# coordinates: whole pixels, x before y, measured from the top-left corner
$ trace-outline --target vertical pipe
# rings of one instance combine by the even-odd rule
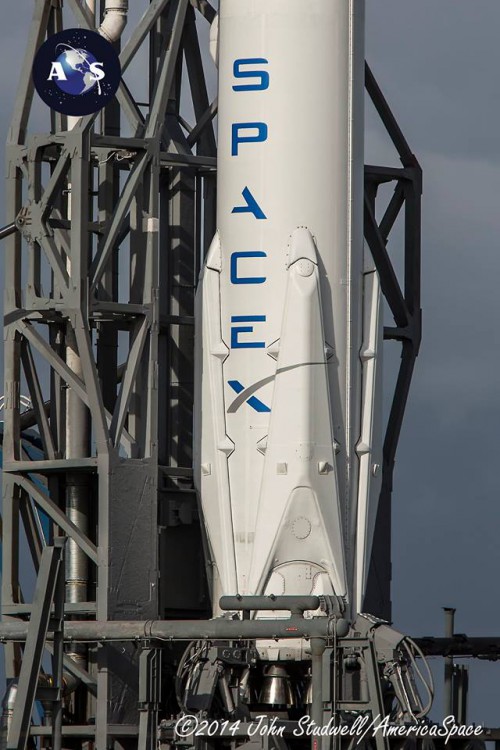
[[[120,37],[127,22],[128,6],[128,0],[105,0],[104,18],[101,24],[97,30],[105,39],[112,43],[117,41]],[[90,10],[94,13],[95,0],[86,0]]]
[[[2,703],[2,713],[0,723],[0,750],[4,750],[7,746],[8,736],[12,720],[18,686],[17,680],[7,680],[7,688]]]
[[[311,718],[314,726],[321,727],[323,720],[323,656],[326,646],[326,641],[321,638],[311,638],[312,670],[312,693]],[[317,737],[312,737],[312,750],[316,750],[317,746]]]
[[[444,674],[444,711],[445,717],[453,715],[453,685],[452,687],[454,662],[452,656],[445,657]],[[448,608],[444,608],[445,618],[445,636],[449,638],[453,637],[454,629],[454,622],[455,608]]]
[[[89,429],[87,408],[81,400],[72,389],[68,388],[66,394],[66,459],[82,458],[88,456],[89,442]],[[66,567],[66,583],[67,601],[73,603],[86,601],[87,597],[88,567],[88,558],[73,540],[69,540]],[[88,481],[78,472],[68,472],[66,488],[66,512],[69,520],[77,526],[84,534],[88,536]],[[83,373],[81,361],[77,351],[75,336],[72,327],[68,324],[66,335],[66,362],[69,367],[79,378],[83,380]]]
[[[89,413],[86,406],[70,387],[66,392],[65,459],[76,459],[88,456],[90,445]],[[66,601],[72,603],[85,602],[88,597],[88,557],[71,538],[67,544],[66,565]],[[67,472],[66,477],[66,515],[87,537],[89,529],[89,490],[87,478],[80,472]],[[75,333],[69,321],[66,327],[66,363],[72,372],[84,381],[83,369],[77,346]],[[86,668],[86,647],[80,645],[73,648],[70,656],[82,666]],[[72,186],[68,183],[68,220],[72,219]],[[95,0],[84,0],[88,10],[95,19]],[[68,121],[68,130],[74,129],[79,121],[79,117],[69,116]],[[71,258],[67,258],[68,273],[71,280]],[[72,247],[71,251],[76,253],[77,249]],[[83,247],[78,250],[83,253]],[[81,186],[75,188],[80,190]]]
[[[66,460],[87,457],[89,450],[89,416],[87,408],[71,387],[66,390],[65,418],[65,456]],[[89,516],[88,481],[80,471],[66,473],[66,516],[82,532],[87,536],[89,529]],[[69,538],[66,559],[66,601],[72,603],[87,601],[88,569],[88,559],[86,555],[74,541]],[[65,344],[66,348],[66,364],[77,377],[84,381],[82,363],[78,352],[75,333],[69,321],[66,326]],[[86,667],[86,646],[74,645],[69,655],[84,668]],[[68,185],[68,218],[71,222],[71,185]],[[68,129],[74,129],[78,118],[68,117]],[[71,279],[71,259],[68,258],[68,273]],[[72,248],[72,252],[76,252],[76,248]]]

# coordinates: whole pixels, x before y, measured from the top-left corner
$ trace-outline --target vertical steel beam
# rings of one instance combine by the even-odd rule
[[[20,433],[19,410],[20,380],[20,338],[12,319],[21,302],[21,235],[17,232],[7,234],[4,249],[5,286],[4,297],[4,407],[3,461],[20,459]],[[49,15],[48,2],[36,6],[21,78],[21,84],[16,99],[6,152],[7,169],[6,190],[6,216],[16,219],[22,207],[22,177],[19,144],[30,107],[30,69],[32,54],[44,35]],[[4,472],[2,478],[3,491],[2,518],[3,524],[1,601],[5,606],[19,601],[19,489],[8,475]],[[20,651],[18,645],[10,644],[5,647],[5,669],[7,681],[18,677],[20,663]]]
[[[11,605],[20,601],[19,579],[19,515],[20,489],[14,482],[10,476],[3,472],[2,482],[3,488],[2,519],[2,571],[1,594],[2,605]],[[7,680],[12,680],[18,677],[21,660],[20,649],[17,644],[5,644],[5,671]]]
[[[140,713],[139,726],[138,750],[155,750],[157,744],[156,735],[158,724],[158,712],[161,700],[161,650],[154,648],[144,648],[141,652],[139,659],[139,709]]]
[[[363,651],[363,659],[370,706],[372,718],[376,719],[385,715],[381,682],[379,674],[379,665],[377,659],[377,655],[373,641],[369,641]],[[376,750],[389,750],[389,738],[382,732],[379,731],[375,733],[375,740]]]
[[[56,692],[54,697],[52,715],[52,750],[61,750],[62,743],[63,697],[64,634],[65,575],[65,570],[61,559],[57,574],[54,595],[54,618],[56,625],[56,629],[54,633],[52,662],[53,686]],[[60,537],[54,540],[54,545],[63,549],[64,539]]]

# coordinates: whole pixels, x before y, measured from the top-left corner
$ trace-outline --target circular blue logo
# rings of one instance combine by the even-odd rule
[[[94,113],[105,107],[114,96],[120,82],[121,72],[118,56],[112,45],[97,32],[79,29],[69,29],[53,35],[38,49],[33,66],[33,81],[38,94],[49,107],[63,114],[74,116],[80,116]]]

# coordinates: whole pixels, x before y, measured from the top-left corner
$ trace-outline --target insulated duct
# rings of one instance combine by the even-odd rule
[[[128,0],[106,0],[105,4],[104,17],[103,22],[96,31],[111,43],[116,42],[120,37],[127,22],[128,4]]]

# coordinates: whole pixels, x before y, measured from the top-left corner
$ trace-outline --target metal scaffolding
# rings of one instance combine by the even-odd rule
[[[46,37],[68,25],[67,11],[82,28],[95,28],[95,21],[77,0],[58,0],[39,0],[36,4],[7,144],[7,217],[13,222],[0,232],[5,247],[4,342],[5,364],[3,462],[3,543],[2,612],[8,680],[17,684],[15,734],[9,734],[9,747],[26,746],[27,734],[54,734],[53,748],[59,747],[61,735],[93,739],[98,747],[154,747],[162,677],[159,639],[180,636],[174,624],[155,633],[143,623],[190,618],[190,635],[197,636],[193,621],[210,616],[203,544],[192,480],[192,433],[194,296],[199,269],[215,229],[216,101],[210,101],[196,24],[212,24],[216,10],[205,0],[152,0],[119,53],[124,77],[114,102],[99,115],[85,116],[70,130],[65,117],[51,112],[50,132],[35,135],[29,127],[33,92],[31,69],[35,53]],[[382,490],[365,609],[390,618],[390,519],[393,463],[413,368],[420,340],[420,170],[368,68],[366,87],[402,159],[402,168],[365,167],[365,231],[395,323],[384,335],[402,342],[402,363],[385,441]],[[390,231],[401,210],[405,211],[405,286],[402,292],[386,248]],[[127,84],[127,69],[145,47],[149,57],[149,101],[140,103]],[[24,535],[39,582],[32,602],[21,589],[20,550]],[[22,429],[37,427],[45,450],[43,460],[29,461],[21,450]],[[53,727],[29,727],[34,699],[54,702]],[[73,677],[72,724],[61,727],[62,670]],[[376,188],[387,181],[395,184],[394,194],[380,224],[375,220]],[[42,645],[54,653],[54,692],[48,697],[41,656]],[[62,539],[66,538],[66,597],[61,586]],[[29,392],[33,409],[20,414],[20,390]],[[201,622],[198,637],[214,637],[218,631]],[[196,121],[191,128],[183,115],[187,100]],[[74,634],[62,654],[64,605],[66,633]],[[60,628],[49,627],[52,600]],[[8,640],[8,628],[18,629],[19,640]],[[118,643],[103,634],[116,626]],[[93,637],[82,637],[86,620]],[[49,518],[48,531],[42,528],[41,517]],[[130,629],[120,638],[120,624]]]
[[[29,128],[33,89],[31,70],[34,55],[45,37],[69,25],[60,2],[36,2],[7,147],[7,209],[19,232],[5,228],[5,392],[3,454],[3,555],[2,614],[5,622],[31,614],[30,633],[34,623],[34,604],[25,601],[20,587],[19,530],[22,522],[35,571],[41,576],[44,548],[66,535],[66,615],[68,619],[143,620],[183,615],[199,617],[208,611],[199,525],[190,481],[194,285],[208,238],[214,233],[215,107],[209,102],[195,22],[210,23],[215,12],[208,3],[183,0],[153,0],[119,54],[124,76],[115,102],[100,115],[83,117],[72,130],[64,117],[52,112],[50,132],[35,136]],[[107,645],[97,648],[68,647],[64,667],[81,680],[74,697],[74,724],[85,725],[94,716],[97,746],[107,748],[113,735],[125,747],[124,727],[138,724],[139,657],[136,648]],[[31,413],[23,414],[23,427],[36,424],[43,443],[44,459],[33,463],[22,456],[19,393],[27,388],[33,405]],[[149,102],[140,104],[126,85],[128,67],[145,45],[149,53]],[[65,7],[82,28],[94,28],[94,20],[78,0],[67,0]],[[6,646],[7,679],[18,679],[21,655],[17,646]],[[181,97],[188,97],[197,122],[188,130],[181,114]],[[183,572],[183,586],[171,597],[170,569]],[[45,539],[40,524],[40,512],[50,519],[50,531]],[[16,702],[24,702],[20,682]]]

